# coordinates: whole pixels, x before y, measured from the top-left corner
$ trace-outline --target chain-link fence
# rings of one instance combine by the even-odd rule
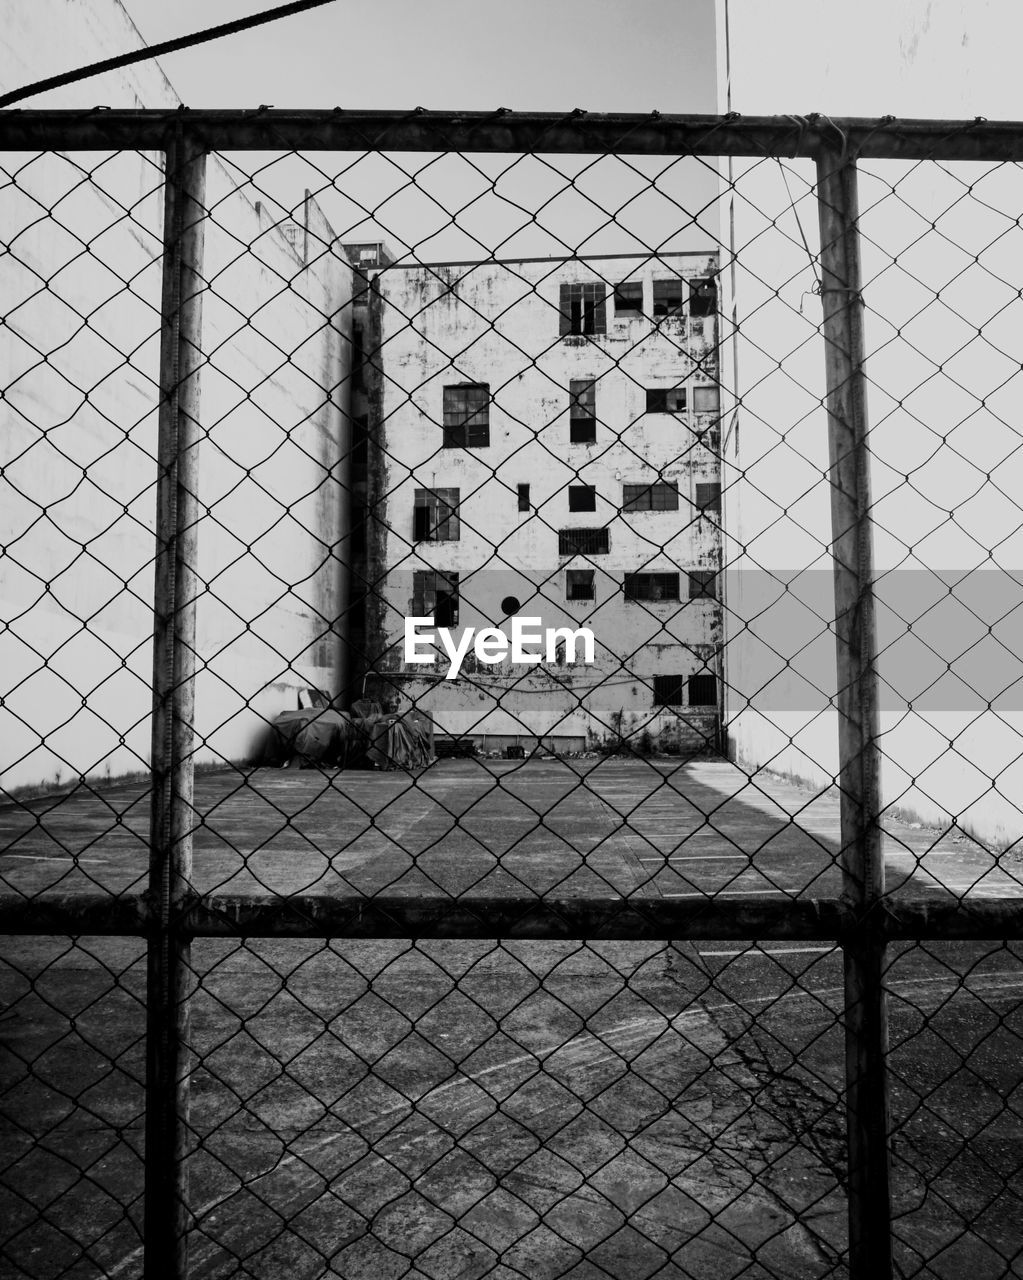
[[[1016,127],[979,123],[272,111],[19,113],[0,115],[3,330],[2,787],[3,1270],[13,1276],[659,1277],[1005,1276],[1021,1268],[1023,966],[1020,427],[1023,141]]]

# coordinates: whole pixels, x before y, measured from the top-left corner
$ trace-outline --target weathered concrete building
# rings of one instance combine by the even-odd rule
[[[650,256],[384,267],[374,278],[367,360],[369,405],[366,636],[372,639],[366,685],[386,701],[417,705],[433,714],[438,732],[494,748],[541,740],[561,751],[623,740],[685,751],[717,743],[719,728],[721,609],[717,584],[721,560],[716,255],[693,252]],[[541,662],[484,661],[469,652],[456,679],[445,679],[449,664],[435,636],[435,666],[407,661],[403,633],[407,617],[433,617],[458,642],[469,628],[502,628],[507,635],[512,617],[540,619],[540,628],[590,629],[595,639],[592,665],[562,637]]]

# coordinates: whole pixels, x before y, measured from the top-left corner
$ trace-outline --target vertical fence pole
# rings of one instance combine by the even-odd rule
[[[863,918],[884,893],[884,870],[881,846],[875,627],[863,319],[858,230],[857,174],[854,162],[836,150],[824,149],[817,159],[817,191],[821,239],[823,330],[825,341],[836,621],[843,898]],[[849,1181],[850,1276],[855,1280],[889,1280],[892,1274],[887,1009],[883,985],[885,953],[884,941],[865,926],[844,940],[847,1114]]]
[[[179,129],[166,151],[154,616],[151,821],[149,887],[152,924],[148,948],[146,1116],[146,1170],[144,1230],[146,1276],[182,1280],[187,1274],[187,1174],[189,1002],[191,983],[190,941],[178,929],[178,909],[191,879],[191,834],[194,823],[193,780],[196,564],[198,503],[196,498],[201,327],[201,277],[204,225],[205,153]]]

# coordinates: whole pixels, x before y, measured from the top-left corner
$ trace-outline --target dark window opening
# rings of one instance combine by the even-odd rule
[[[448,628],[458,625],[459,575],[455,573],[430,570],[413,570],[413,615],[419,617],[434,617],[434,626]]]
[[[521,604],[518,598],[513,596],[506,596],[501,602],[501,608],[503,615],[507,617],[517,614],[521,608]]]
[[[648,601],[679,600],[679,573],[625,573],[624,590],[626,600],[639,601]]]
[[[690,288],[690,302],[689,307],[690,315],[694,317],[702,317],[714,315],[717,309],[717,293],[716,280],[712,277],[692,280]]]
[[[709,674],[693,674],[688,679],[688,701],[690,706],[717,706],[717,683],[716,676]]]
[[[443,447],[464,448],[478,448],[490,446],[489,417],[490,395],[489,384],[466,383],[443,387]]]
[[[587,282],[583,283],[568,283],[560,285],[560,335],[589,335],[606,333],[606,300],[607,286],[602,282]]]
[[[662,280],[654,280],[653,285],[653,313],[655,318],[659,318],[682,315],[684,311],[684,300],[685,288],[683,280],[678,277]]]
[[[570,380],[570,443],[593,443],[596,439],[595,380]]]
[[[460,539],[460,526],[457,512],[459,503],[460,491],[456,487],[436,490],[416,489],[414,496],[413,521],[413,541],[451,541]]]
[[[672,388],[647,388],[646,393],[646,413],[685,413],[687,406],[687,393],[684,387]]]
[[[570,600],[595,600],[594,570],[573,570],[566,570],[566,597]]]
[[[713,413],[720,413],[720,397],[719,388],[715,385],[710,386],[697,386],[693,388],[693,408],[695,414]]]
[[[614,309],[616,317],[630,318],[642,315],[643,301],[643,286],[641,281],[618,282],[614,287]]]
[[[596,491],[594,486],[588,485],[576,485],[568,487],[569,511],[596,511]]]
[[[695,570],[688,573],[690,599],[716,599],[716,571]]]
[[[521,483],[517,485],[518,512],[530,512],[530,485],[527,483]]]
[[[679,497],[677,483],[661,481],[647,485],[641,484],[623,484],[623,513],[639,511],[677,511],[679,507]]]
[[[720,515],[721,507],[721,483],[714,482],[712,483],[697,483],[695,487],[695,506],[704,514]]]
[[[680,674],[670,675],[653,676],[653,700],[656,705],[671,705],[680,706],[684,704],[685,682],[685,677]]]
[[[578,528],[559,530],[559,555],[568,556],[579,554],[609,554],[609,532],[607,528]]]

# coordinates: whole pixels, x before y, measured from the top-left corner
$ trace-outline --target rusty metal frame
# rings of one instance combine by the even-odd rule
[[[0,894],[0,934],[136,935],[148,938],[146,1274],[183,1278],[187,1275],[187,1158],[189,946],[194,937],[609,939],[655,940],[803,938],[833,940],[844,952],[851,1277],[855,1280],[886,1280],[892,1270],[888,1167],[887,1024],[883,980],[885,948],[894,939],[1023,939],[1023,908],[1005,900],[964,901],[949,894],[924,903],[885,897],[880,844],[876,692],[867,429],[855,163],[857,159],[1023,161],[1023,124],[1007,122],[681,116],[511,113],[308,111],[173,111],[0,111],[0,150],[153,150],[167,153],[154,664],[153,779],[150,884],[146,896],[115,899],[99,894],[51,896],[34,902]],[[842,895],[837,899],[662,901],[597,899],[339,898],[311,895],[200,896],[190,890],[194,668],[195,454],[197,441],[204,155],[209,150],[381,150],[804,157],[816,161],[828,399],[839,694]]]

